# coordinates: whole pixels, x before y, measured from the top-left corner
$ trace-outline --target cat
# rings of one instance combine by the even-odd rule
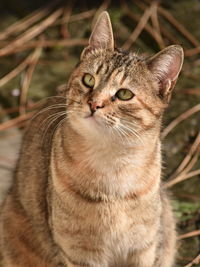
[[[2,207],[1,218],[1,248],[3,267],[51,267],[62,266],[73,267],[78,266],[93,267],[170,267],[174,265],[176,239],[175,222],[169,200],[161,182],[161,149],[160,134],[162,115],[170,100],[171,95],[183,63],[183,49],[178,45],[172,45],[164,49],[152,57],[144,58],[134,53],[115,48],[112,27],[108,13],[104,11],[99,17],[90,37],[88,46],[82,52],[80,61],[71,75],[65,90],[59,96],[50,98],[43,109],[32,119],[25,133],[12,187],[9,191]]]

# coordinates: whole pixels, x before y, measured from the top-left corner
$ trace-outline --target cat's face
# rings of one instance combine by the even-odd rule
[[[122,52],[113,48],[113,41],[111,25],[107,14],[103,13],[98,21],[90,39],[89,47],[87,47],[83,53],[81,62],[75,70],[72,75],[69,82],[69,89],[67,92],[68,120],[74,129],[84,136],[106,136],[112,139],[131,140],[139,141],[142,134],[158,128],[160,124],[160,119],[170,95],[170,89],[173,88],[182,64],[182,49],[177,46],[173,46],[164,50],[154,57],[146,60],[137,56],[133,53]]]
[[[68,116],[72,124],[77,130],[84,131],[88,134],[109,134],[123,138],[133,135],[137,139],[141,131],[146,131],[151,128],[156,126],[160,117],[163,105],[156,93],[158,90],[156,82],[152,80],[152,74],[146,69],[146,64],[133,54],[127,54],[117,51],[104,51],[100,50],[92,54],[88,54],[75,71],[71,79],[70,85],[70,89],[68,93],[68,110],[71,111]]]

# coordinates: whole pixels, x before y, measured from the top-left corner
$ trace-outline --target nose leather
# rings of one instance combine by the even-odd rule
[[[104,107],[104,104],[102,102],[98,101],[88,100],[88,104],[92,113],[93,114],[96,110]]]

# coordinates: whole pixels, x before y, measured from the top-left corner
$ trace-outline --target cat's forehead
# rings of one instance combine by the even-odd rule
[[[127,74],[130,72],[134,71],[134,69],[141,68],[145,66],[143,58],[139,57],[136,53],[124,51],[119,49],[115,49],[114,51],[105,51],[98,50],[94,51],[86,58],[84,63],[84,67],[88,68],[88,70],[96,74],[106,74],[111,73],[116,70],[122,71],[123,70],[127,72]]]

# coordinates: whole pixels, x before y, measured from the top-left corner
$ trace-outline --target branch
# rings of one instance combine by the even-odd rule
[[[191,178],[195,176],[200,174],[200,169],[193,171],[186,174],[182,174],[179,176],[178,176],[172,180],[168,181],[164,186],[166,188],[172,187],[174,185],[189,178]]]
[[[18,38],[13,41],[6,46],[4,48],[0,49],[0,56],[4,56],[10,54],[11,52],[25,43],[29,41],[40,34],[48,27],[55,22],[55,21],[63,12],[63,8],[59,8],[54,12],[47,18],[40,23],[34,26],[29,29],[23,34]]]
[[[37,10],[30,14],[24,18],[20,20],[19,20],[10,26],[0,34],[0,40],[4,40],[13,34],[19,33],[25,30],[33,24],[35,23],[49,14],[51,8],[55,7],[59,1],[54,1],[47,5],[47,6]]]
[[[195,140],[186,156],[181,163],[178,168],[177,167],[176,173],[179,173],[184,169],[191,159],[193,155],[196,151],[198,152],[200,151],[197,151],[199,147],[200,149],[200,132],[199,132]]]
[[[13,119],[9,120],[5,122],[0,125],[0,131],[5,130],[9,128],[15,127],[16,126],[22,122],[24,122],[32,117],[35,112],[35,111],[31,112],[30,112],[17,117]]]
[[[163,131],[161,135],[162,138],[165,138],[173,128],[175,128],[178,124],[192,115],[197,112],[200,111],[200,104],[198,104],[195,106],[183,113],[170,123]]]
[[[78,46],[84,46],[88,44],[88,39],[63,39],[59,40],[59,39],[57,40],[48,40],[40,41],[42,40],[31,41],[20,46],[12,49],[12,50],[7,51],[5,55],[15,54],[15,53],[27,50],[38,47],[38,46],[43,47],[48,47],[61,46],[65,47]]]
[[[178,238],[179,240],[192,237],[200,235],[200,230],[197,230],[190,232],[179,236]]]
[[[139,36],[143,30],[148,21],[152,14],[154,10],[156,3],[154,0],[152,4],[149,8],[148,7],[145,11],[139,21],[137,25],[127,40],[122,47],[122,48],[127,50],[128,49],[131,47],[132,43],[134,43]]]
[[[21,115],[25,113],[25,108],[27,100],[27,95],[28,89],[30,85],[33,74],[34,71],[41,54],[42,50],[41,47],[37,47],[34,52],[32,56],[31,62],[29,63],[30,65],[24,77],[24,78],[21,90],[20,99],[19,112]]]
[[[15,77],[22,71],[25,69],[28,64],[32,61],[34,53],[31,53],[30,55],[25,58],[25,60],[24,60],[15,68],[10,72],[0,79],[0,87],[4,86],[5,84]]]
[[[183,267],[190,267],[194,265],[196,265],[200,263],[200,254],[192,260],[193,261],[188,264]]]

